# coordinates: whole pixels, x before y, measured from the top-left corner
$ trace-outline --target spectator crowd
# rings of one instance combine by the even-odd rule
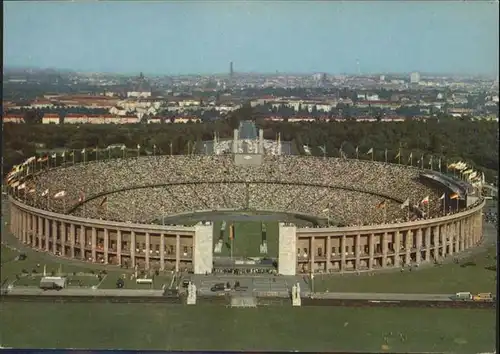
[[[166,215],[206,210],[265,210],[307,214],[333,220],[346,226],[398,222],[421,216],[409,211],[401,206],[408,198],[411,206],[418,206],[432,217],[441,215],[442,207],[439,197],[443,193],[420,178],[420,170],[401,165],[378,162],[314,157],[264,155],[259,166],[236,165],[233,155],[191,155],[187,156],[156,156],[88,162],[66,167],[58,167],[33,175],[26,182],[27,186],[21,198],[31,205],[56,212],[64,212],[79,216],[129,222],[151,223]],[[429,196],[429,206],[420,207],[420,201]]]

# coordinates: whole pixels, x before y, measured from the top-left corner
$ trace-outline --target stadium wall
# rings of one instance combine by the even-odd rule
[[[10,208],[11,218],[10,231],[26,245],[59,256],[106,264],[111,264],[148,269],[206,272],[211,270],[213,226],[197,225],[193,227],[162,225],[136,224],[84,218],[55,213],[31,207],[10,196]],[[292,232],[283,229],[283,240],[280,232],[280,254],[287,265],[282,271],[290,275],[290,255],[296,253],[296,273],[310,273],[355,272],[365,270],[383,269],[438,260],[475,246],[482,240],[482,212],[485,202],[481,201],[476,205],[457,213],[438,218],[395,224],[329,228],[299,228]]]

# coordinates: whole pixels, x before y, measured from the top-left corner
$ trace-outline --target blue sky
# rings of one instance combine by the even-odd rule
[[[402,2],[397,1],[265,2],[250,1],[188,2],[83,1],[69,2],[23,2],[5,1],[4,6],[4,65],[70,69],[85,71],[162,74],[215,73],[228,72],[230,60],[234,62],[235,71],[268,73],[277,72],[300,72],[355,73],[358,58],[361,73],[401,72],[420,71],[420,72],[498,75],[498,40],[499,34],[498,3],[484,1]]]

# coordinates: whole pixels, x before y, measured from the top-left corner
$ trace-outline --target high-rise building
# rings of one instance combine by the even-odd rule
[[[233,62],[231,60],[230,65],[230,70],[229,74],[231,79],[233,78],[234,74],[233,66]]]
[[[418,72],[414,72],[410,74],[410,83],[413,83],[418,84],[420,80],[420,74]]]

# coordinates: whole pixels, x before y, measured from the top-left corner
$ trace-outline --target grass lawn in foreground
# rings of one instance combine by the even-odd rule
[[[238,309],[206,305],[199,305],[194,307],[156,304],[136,304],[70,303],[62,304],[5,302],[1,304],[2,316],[0,322],[1,344],[5,346],[50,348],[59,347],[112,349],[213,350],[278,350],[321,351],[336,350],[354,351],[441,352],[470,353],[493,350],[495,343],[495,310],[483,310],[376,308],[306,307],[299,308],[283,307],[270,307],[251,309]]]
[[[415,269],[411,272],[407,269],[403,272],[396,271],[385,273],[376,273],[372,275],[365,273],[358,275],[315,275],[314,280],[314,287],[316,292],[322,292],[327,290],[331,292],[368,292],[391,293],[454,293],[462,291],[469,291],[473,293],[488,292],[496,293],[496,271],[484,268],[496,264],[496,248],[493,246],[457,264],[449,263],[438,266],[432,266]],[[475,262],[475,266],[460,267],[462,263]]]

